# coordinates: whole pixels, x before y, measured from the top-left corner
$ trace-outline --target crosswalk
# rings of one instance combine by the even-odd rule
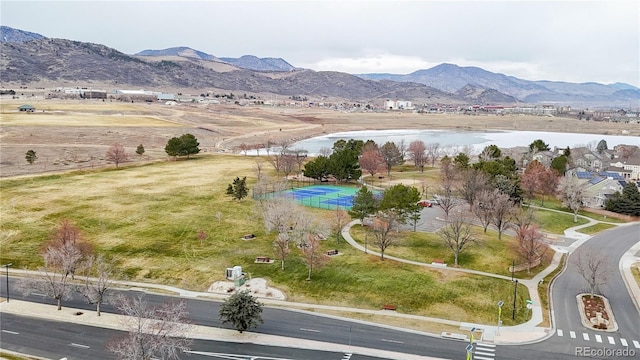
[[[620,345],[624,347],[628,347],[638,349],[640,349],[640,340],[629,340],[625,338],[619,338],[611,335],[599,334],[592,334],[584,332],[580,334],[575,331],[570,330],[568,333],[568,337],[572,339],[577,339],[579,336],[584,341],[597,343],[601,344],[612,345]],[[556,336],[561,337],[566,337],[566,332],[562,329],[557,329]]]
[[[482,360],[494,360],[495,358],[496,345],[486,343],[478,342],[474,344],[475,346],[473,359]]]
[[[352,353],[345,353],[343,357],[342,356],[342,360],[350,360],[352,356]]]

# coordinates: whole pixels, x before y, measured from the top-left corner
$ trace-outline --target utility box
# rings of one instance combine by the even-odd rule
[[[232,268],[226,268],[226,278],[229,280],[234,280],[240,277],[242,277],[243,273],[242,272],[242,267],[240,266],[235,266]]]

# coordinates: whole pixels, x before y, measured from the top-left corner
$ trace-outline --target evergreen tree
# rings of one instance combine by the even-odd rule
[[[367,186],[363,186],[356,194],[352,202],[352,207],[348,212],[351,217],[363,221],[366,216],[375,214],[377,207],[377,201],[374,194],[369,190]]]
[[[136,154],[140,155],[141,157],[145,152],[145,150],[142,144],[141,144],[137,146],[136,150]]]
[[[420,200],[420,192],[415,187],[402,184],[397,184],[386,190],[383,195],[379,208],[381,210],[393,210],[398,216],[398,221],[401,223],[406,223],[407,217],[419,209],[418,201]]]
[[[607,210],[623,214],[635,216],[640,216],[640,193],[637,186],[634,183],[630,182],[626,184],[621,193],[617,192],[607,201],[606,206]]]
[[[38,157],[37,156],[35,151],[33,150],[28,150],[26,153],[25,157],[26,161],[30,164],[33,164]]]
[[[241,200],[248,195],[248,189],[246,185],[246,176],[241,179],[238,177],[236,177],[233,182],[233,183],[228,185],[226,192],[226,194],[237,200]]]
[[[231,323],[236,330],[241,333],[253,327],[257,327],[259,323],[263,323],[262,315],[263,305],[252,296],[248,290],[244,290],[236,293],[230,297],[220,306],[219,315],[219,319],[222,320],[222,324]]]

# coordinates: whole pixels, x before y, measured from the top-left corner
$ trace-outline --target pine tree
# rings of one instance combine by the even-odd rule
[[[33,150],[28,150],[25,157],[27,161],[29,164],[33,164],[38,157],[37,156],[35,151]]]
[[[242,332],[253,327],[257,327],[258,323],[263,323],[262,315],[263,305],[252,296],[248,290],[244,290],[236,293],[230,297],[220,306],[219,317],[223,324],[227,323],[231,323],[237,331]]]
[[[236,177],[233,182],[233,183],[228,185],[226,192],[226,194],[237,200],[241,200],[248,195],[248,189],[246,185],[246,176],[241,179],[238,177]]]

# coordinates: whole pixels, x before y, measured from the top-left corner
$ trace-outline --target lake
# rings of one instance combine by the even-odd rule
[[[342,132],[329,134],[300,141],[293,144],[290,149],[306,150],[311,155],[317,155],[322,147],[332,148],[335,142],[341,139],[347,140],[353,139],[366,141],[370,139],[381,145],[388,141],[397,143],[403,139],[406,145],[416,140],[422,140],[425,144],[432,143],[439,143],[441,147],[448,148],[454,150],[459,147],[472,146],[477,153],[488,145],[494,144],[501,148],[510,148],[520,146],[527,146],[537,139],[541,139],[551,147],[565,148],[568,146],[572,148],[591,143],[596,143],[604,139],[610,149],[619,144],[626,144],[640,146],[640,137],[634,136],[569,133],[526,131],[488,131],[484,132],[441,130],[375,130]]]

